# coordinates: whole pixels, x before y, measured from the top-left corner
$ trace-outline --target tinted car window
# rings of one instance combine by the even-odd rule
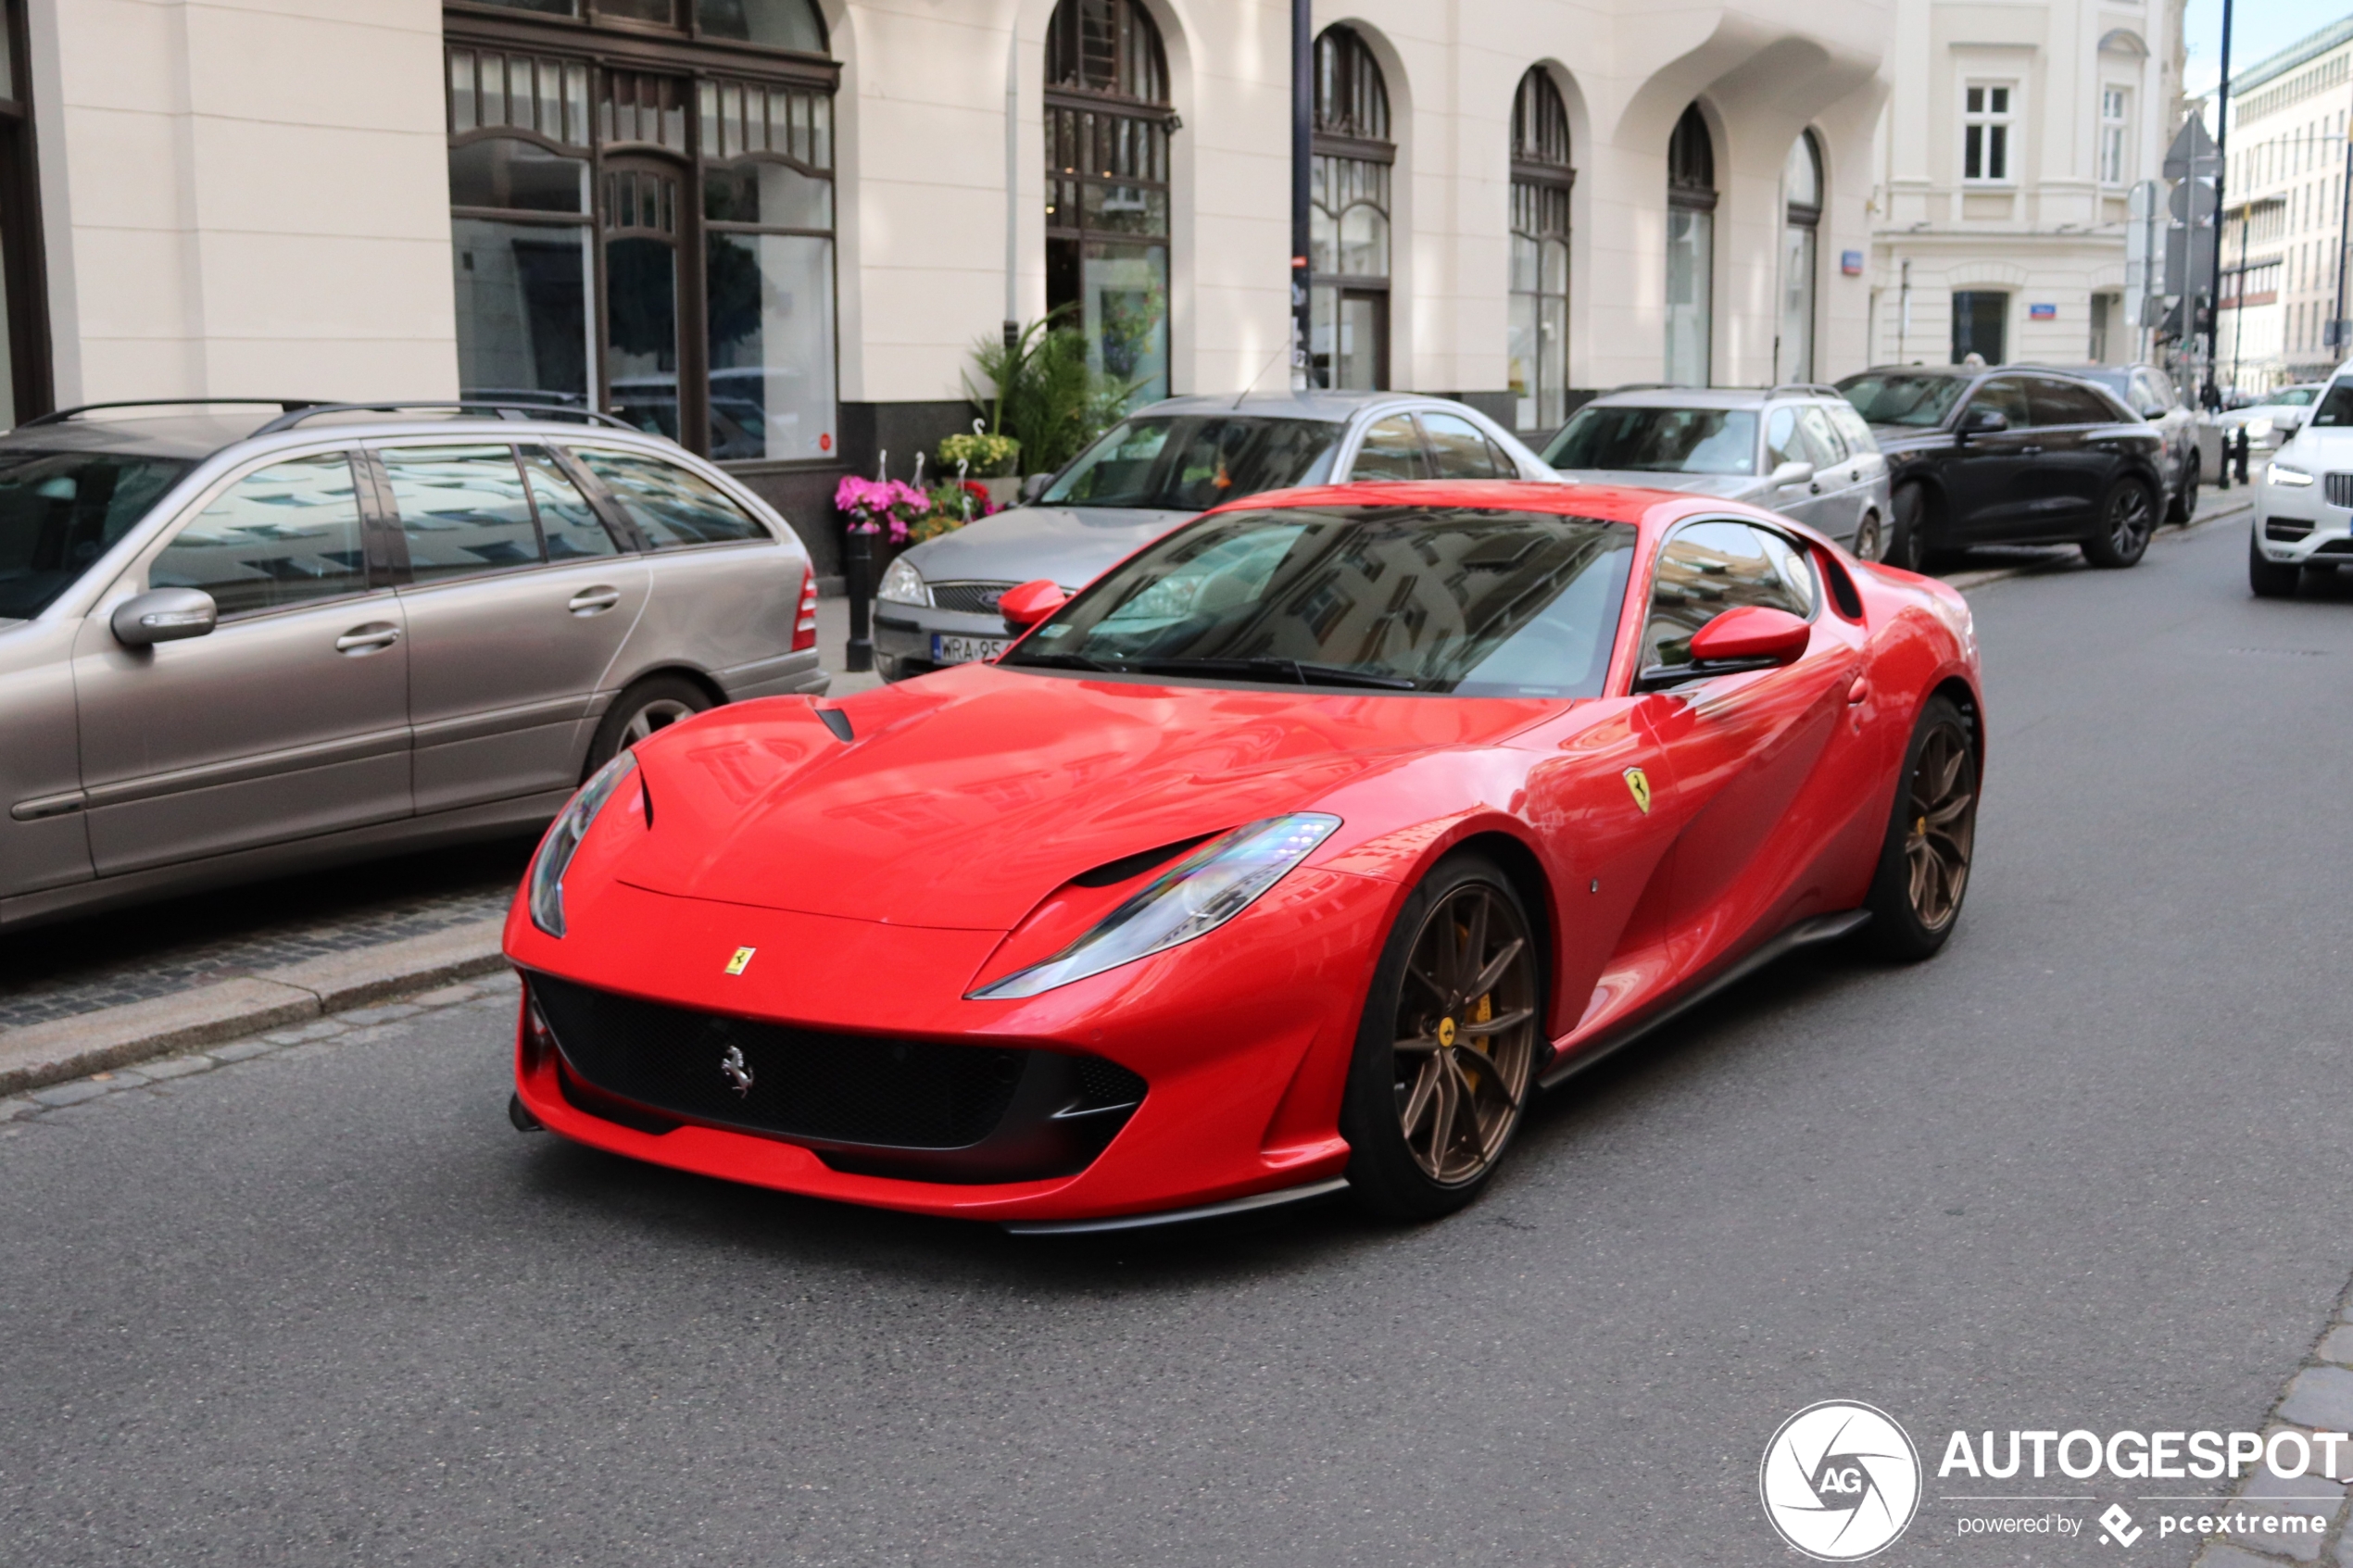
[[[1235,416],[1155,416],[1124,420],[1086,451],[1042,496],[1046,504],[1198,511],[1263,491],[1315,482],[1325,475],[1318,470],[1337,443],[1342,428],[1337,422]]]
[[[2120,416],[2092,386],[2045,377],[2038,377],[2028,380],[2028,399],[2033,424],[2040,426],[2067,426],[2111,422]]]
[[[1365,432],[1350,475],[1354,480],[1418,480],[1429,477],[1421,443],[1411,416],[1398,414],[1376,422]]]
[[[2330,383],[2316,404],[2309,423],[2316,427],[2353,426],[2353,381],[2339,380]]]
[[[539,563],[544,558],[522,470],[510,447],[500,446],[388,448],[379,450],[406,541],[412,578],[419,583]]]
[[[1636,531],[1623,524],[1558,515],[1471,508],[1346,507],[1246,511],[1213,516],[1167,536],[1106,574],[1004,659],[1006,666],[1100,668],[1171,678],[1285,677],[1298,666],[1317,666],[1452,695],[1566,697],[1599,695],[1622,601]]]
[[[768,532],[719,490],[688,470],[653,457],[607,448],[581,447],[573,455],[623,502],[654,548],[765,539]]]
[[[272,464],[239,480],[183,526],[149,566],[149,587],[192,586],[210,594],[223,617],[360,592],[368,586],[357,494],[348,458],[339,452]]]
[[[29,619],[46,608],[149,511],[165,492],[185,473],[189,465],[180,461],[106,454],[12,451],[0,455],[0,619]]]
[[[619,547],[583,495],[549,453],[540,448],[525,447],[519,453],[549,558],[556,561],[615,555]]]
[[[1798,418],[1800,437],[1809,453],[1807,459],[1821,468],[1843,463],[1847,455],[1842,438],[1831,426],[1823,410],[1818,407],[1808,406],[1800,409]]]
[[[1868,423],[1923,428],[1939,425],[1969,385],[1966,377],[1947,375],[1909,375],[1897,372],[1869,372],[1838,382],[1837,388]]]
[[[1784,462],[1796,461],[1814,462],[1812,456],[1804,452],[1797,430],[1796,409],[1789,405],[1773,408],[1768,416],[1764,469],[1768,473]]]
[[[1516,478],[1516,471],[1484,434],[1466,419],[1443,412],[1424,411],[1419,417],[1435,461],[1437,476],[1441,479]]]
[[[1869,425],[1852,406],[1843,403],[1822,405],[1823,411],[1841,433],[1850,456],[1859,457],[1875,454],[1878,450],[1876,440],[1872,435]]]
[[[1589,405],[1578,412],[1551,443],[1543,456],[1554,468],[1725,474],[1755,473],[1757,418],[1751,410]]]
[[[2020,428],[2027,425],[2031,419],[2026,391],[2022,383],[2016,378],[2005,377],[1987,382],[1971,396],[1967,414],[1972,418],[1983,410],[1997,411],[2005,417],[2010,428]]]
[[[1686,664],[1691,661],[1689,644],[1692,634],[1726,609],[1758,605],[1804,617],[1812,614],[1815,585],[1810,562],[1778,536],[1743,523],[1709,521],[1680,529],[1661,551],[1653,584],[1652,601],[1642,643],[1644,666]]]

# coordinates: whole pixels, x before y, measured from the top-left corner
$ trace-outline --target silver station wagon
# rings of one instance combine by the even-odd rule
[[[208,402],[199,410],[146,403],[46,415],[0,438],[0,928],[79,909],[407,848],[524,831],[550,818],[590,768],[663,724],[725,700],[826,689],[815,643],[815,586],[807,553],[787,525],[746,488],[666,441],[555,409],[273,404],[267,418]]]

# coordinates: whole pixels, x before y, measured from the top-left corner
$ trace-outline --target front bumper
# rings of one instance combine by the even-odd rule
[[[890,925],[670,897],[615,884],[567,891],[572,934],[559,941],[536,930],[519,901],[507,922],[506,953],[526,974],[642,1002],[870,1044],[1100,1059],[1142,1080],[1143,1095],[1100,1152],[1071,1170],[980,1180],[952,1158],[927,1180],[891,1146],[742,1129],[600,1094],[569,1059],[535,1041],[526,1015],[517,1037],[517,1095],[548,1131],[619,1155],[776,1190],[915,1212],[993,1221],[1064,1222],[1195,1209],[1326,1182],[1342,1174],[1349,1151],[1337,1128],[1341,1088],[1377,952],[1402,888],[1374,878],[1302,868],[1227,926],[1168,952],[1024,1001],[977,1002],[963,997],[1002,938],[998,932]],[[723,1081],[715,1037],[677,1071]],[[736,977],[724,974],[731,954],[749,947],[755,955]]]
[[[2258,486],[2253,531],[2257,548],[2266,559],[2280,564],[2320,566],[2353,565],[2353,508],[2329,505],[2323,483],[2290,490],[2266,482]]]

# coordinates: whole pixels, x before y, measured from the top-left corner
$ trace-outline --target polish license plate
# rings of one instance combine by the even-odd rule
[[[935,665],[947,666],[992,659],[1003,652],[1011,639],[971,635],[934,633],[931,639],[931,658]]]

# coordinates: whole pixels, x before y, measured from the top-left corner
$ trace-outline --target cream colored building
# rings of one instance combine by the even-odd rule
[[[549,397],[614,408],[739,467],[831,557],[833,482],[889,454],[892,472],[970,417],[961,392],[972,344],[1059,303],[1075,306],[1105,364],[1157,391],[1223,393],[1282,384],[1290,330],[1290,7],[1230,0],[6,0],[15,98],[0,104],[0,149],[23,174],[15,197],[0,179],[15,408],[157,396]],[[1871,140],[1887,98],[1899,19],[1979,13],[2042,28],[2057,8],[1748,0],[1666,10],[1629,0],[1319,0],[1317,373],[1334,381],[1453,394],[1540,433],[1588,389],[1675,378],[1739,384],[1848,373],[1869,360],[1869,198],[1969,233],[2108,222],[2110,194],[2051,132],[2123,61],[2142,116],[2171,89],[2152,56],[2007,42],[1996,64],[2020,84],[2020,169],[2048,172],[2003,195],[2004,217],[1960,211],[1935,137],[1899,130],[1879,169]],[[1950,108],[1960,35],[1935,30],[1940,65],[1924,99]],[[2141,31],[2162,53],[2169,30],[2084,16],[2077,32]],[[2083,291],[2115,282],[2090,262],[2061,307],[2080,324]]]
[[[2230,89],[2223,282],[2220,294],[2217,356],[2222,382],[2255,393],[2290,383],[2321,379],[2353,352],[2330,345],[2325,326],[2337,309],[2347,167],[2346,135],[2353,105],[2353,19],[2322,30],[2233,77]]]
[[[1974,351],[1989,361],[2117,362],[2144,357],[2147,343],[2123,318],[2127,200],[2135,182],[2160,178],[2164,149],[2180,119],[2183,0],[1896,0],[1893,93],[1879,129],[1874,162],[1870,357],[1877,362],[1955,363]]]

